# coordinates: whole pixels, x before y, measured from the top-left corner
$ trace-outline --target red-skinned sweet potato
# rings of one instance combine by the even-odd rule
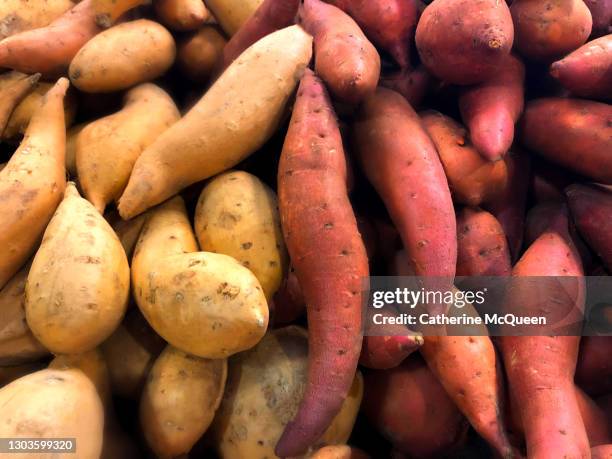
[[[220,74],[226,68],[247,48],[257,41],[270,33],[293,24],[301,0],[264,0],[258,8],[231,38],[225,46],[221,60],[217,68],[217,74]]]
[[[589,10],[582,0],[558,0],[550,1],[514,0],[510,8],[515,32],[515,46],[522,55],[530,59],[550,62],[576,49],[586,42],[591,32],[592,26],[592,19]]]
[[[299,21],[303,28],[314,37],[315,69],[317,73],[326,84],[333,97],[350,104],[356,104],[375,90],[380,74],[380,58],[376,50],[363,33],[355,21],[340,9],[320,0],[305,0],[299,12]]]
[[[574,376],[580,339],[578,335],[584,306],[584,283],[580,258],[569,236],[567,212],[559,212],[552,220],[547,230],[531,245],[515,266],[512,273],[512,277],[537,276],[576,276],[561,285],[552,278],[548,281],[540,280],[537,292],[531,291],[524,282],[521,289],[513,289],[513,296],[507,299],[506,311],[521,316],[547,316],[547,331],[559,322],[562,313],[564,322],[573,324],[572,329],[567,328],[568,336],[502,336],[499,341],[507,375],[511,397],[515,400],[524,429],[528,456],[535,459],[557,457],[588,458],[589,444],[575,393]]]
[[[418,116],[401,95],[385,88],[378,88],[376,93],[366,99],[361,107],[353,127],[352,136],[353,145],[366,175],[383,200],[400,234],[411,265],[417,275],[454,277],[456,264],[456,222],[448,183],[434,145],[424,129]]]
[[[524,86],[525,70],[521,60],[509,54],[504,60],[498,72],[489,79],[477,85],[464,89],[459,97],[459,105],[463,121],[470,133],[471,140],[478,151],[483,157],[491,161],[496,161],[505,155],[511,147],[514,137],[514,127],[524,108]]]
[[[477,208],[464,208],[457,215],[457,231],[458,247],[457,276],[505,276],[510,275],[512,267],[510,253],[506,237],[500,224],[494,216],[488,212]]]
[[[364,373],[365,387],[362,408],[370,421],[397,449],[415,458],[438,457],[443,453],[452,451],[464,441],[467,428],[467,423],[436,378],[424,363],[417,355],[411,357],[400,366],[390,370],[378,370]]]
[[[391,89],[399,93],[414,107],[418,107],[424,98],[431,84],[432,78],[423,65],[413,69],[404,69],[388,75],[382,75],[379,84],[384,87]]]
[[[582,97],[604,99],[612,99],[612,33],[589,42],[551,65],[550,73],[566,88],[576,95]]]
[[[346,161],[339,129],[332,106],[322,82],[308,69],[302,79],[281,156],[278,173],[280,214],[283,231],[296,274],[306,300],[309,326],[309,364],[306,388],[298,413],[286,427],[276,447],[277,455],[284,457],[302,454],[322,435],[340,409],[354,378],[362,342],[361,327],[361,295],[363,279],[368,276],[368,262],[365,248],[358,231],[355,217],[347,195],[346,182]]]
[[[72,59],[83,45],[102,30],[95,22],[95,12],[92,4],[94,0],[83,0],[46,27],[31,30],[19,33],[0,41],[0,67],[6,67],[26,73],[40,73],[47,77],[52,77],[65,73]]]
[[[592,31],[595,36],[605,35],[611,33],[612,33],[612,3],[608,0],[584,0],[584,2],[589,9],[591,13],[593,25],[592,27]]]
[[[433,75],[452,84],[474,84],[479,83],[493,76],[499,69],[512,47],[514,36],[510,12],[506,3],[495,0],[437,0],[426,7],[418,23],[416,31],[416,44],[422,62]]]
[[[414,0],[328,0],[328,2],[340,8],[349,14],[358,24],[370,40],[378,47],[388,52],[402,69],[410,68],[410,42],[414,35],[418,12],[418,1]]]
[[[576,383],[589,394],[596,396],[612,392],[612,362],[610,358],[612,354],[612,337],[608,336],[594,336],[590,337],[584,337],[581,342],[580,349],[576,371]]]
[[[433,110],[428,110],[420,114],[423,125],[436,147],[448,181],[454,202],[474,206],[493,201],[507,187],[508,174],[507,162],[503,161],[491,162],[482,157],[472,144],[465,128],[451,118]]]
[[[591,449],[591,459],[611,459],[612,457],[612,444],[607,444],[609,445],[602,445],[595,447]]]
[[[608,269],[612,271],[612,191],[593,185],[585,185],[575,184],[566,189],[567,200],[573,220],[580,233],[587,243],[600,257]]]

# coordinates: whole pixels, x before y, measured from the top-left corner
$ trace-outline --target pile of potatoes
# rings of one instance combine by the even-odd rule
[[[599,0],[0,0],[0,438],[76,438],[76,453],[57,453],[54,458],[208,458],[239,459],[304,458],[333,459],[467,457],[611,459],[612,451],[612,336],[569,336],[489,337],[486,328],[470,328],[471,336],[433,336],[398,325],[385,336],[364,336],[369,276],[417,276],[449,279],[446,288],[454,288],[454,276],[573,276],[578,282],[568,305],[584,309],[584,276],[610,276],[612,267],[612,1]],[[527,315],[543,309],[525,293],[508,301]],[[561,307],[551,286],[549,315]],[[49,457],[44,453],[19,451],[14,458]],[[463,312],[479,314],[470,304]]]

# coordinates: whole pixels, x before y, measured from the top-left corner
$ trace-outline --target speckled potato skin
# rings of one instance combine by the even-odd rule
[[[176,53],[176,46],[172,36],[161,24],[145,19],[122,23],[95,36],[81,48],[70,64],[69,75],[73,84],[82,91],[98,93],[103,92],[112,92],[128,88],[136,84],[152,80],[163,74],[173,64]]]
[[[42,243],[32,263],[26,286],[26,319],[35,336],[53,353],[81,353],[92,349],[106,339],[118,326],[125,312],[130,289],[128,261],[121,243],[110,226],[89,202],[79,196],[74,184],[70,183],[67,188],[64,199],[45,231]]]
[[[265,334],[269,318],[268,306],[261,286],[252,272],[230,256],[206,252],[198,252],[198,247],[187,216],[182,198],[177,197],[170,200],[152,211],[141,233],[132,262],[132,281],[135,300],[146,319],[156,332],[173,346],[196,356],[215,359],[226,357],[253,347]]]
[[[173,458],[189,452],[193,446],[209,427],[214,417],[222,398],[227,376],[227,359],[204,359],[187,354],[169,345],[157,359],[150,372],[140,401],[140,423],[148,445],[159,458]]]
[[[0,437],[49,438],[76,438],[77,453],[57,453],[52,456],[57,459],[99,459],[102,447],[104,419],[102,403],[92,382],[79,370],[69,370],[65,371],[46,369],[28,375],[14,381],[0,390]],[[18,453],[9,455],[16,459],[32,459],[32,453]]]
[[[306,383],[308,346],[306,330],[296,326],[290,326],[285,328],[273,330],[254,348],[230,359],[227,385],[224,397],[212,427],[214,445],[222,459],[249,459],[278,458],[274,453],[274,448],[285,426],[294,416],[297,411]],[[352,430],[363,395],[363,378],[358,372],[341,410],[321,439],[319,444],[337,444],[346,442]]]
[[[213,12],[214,16],[228,35],[232,36],[256,10],[264,0],[207,0],[206,6]]]
[[[288,266],[288,256],[282,234],[277,198],[274,192],[255,176],[243,171],[231,171],[223,174],[213,179],[204,189],[199,198],[195,214],[195,232],[202,250],[230,255],[252,271],[259,281],[268,301],[280,287]]]
[[[0,3],[0,40],[8,36],[24,31],[46,26],[66,11],[74,6],[73,0],[3,0]]]

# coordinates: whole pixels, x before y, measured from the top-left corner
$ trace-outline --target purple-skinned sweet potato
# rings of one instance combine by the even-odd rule
[[[591,13],[593,23],[592,30],[593,34],[596,36],[604,35],[612,33],[612,3],[608,0],[584,0],[584,2],[589,9]]]

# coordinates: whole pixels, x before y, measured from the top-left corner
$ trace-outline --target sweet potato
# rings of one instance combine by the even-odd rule
[[[423,100],[433,80],[423,65],[413,70],[411,69],[401,70],[393,74],[381,75],[379,83],[380,85],[400,93],[409,103],[412,107],[418,107]]]
[[[132,9],[144,4],[149,3],[149,0],[93,0],[92,4],[94,12],[95,21],[97,25],[103,28],[107,28],[113,25],[123,14]]]
[[[126,255],[118,238],[110,226],[91,204],[79,195],[72,181],[67,187],[63,199],[45,231],[42,243],[33,260],[26,286],[26,319],[35,336],[53,353],[79,353],[91,350],[112,334],[121,321],[126,309],[130,287],[130,271]]]
[[[612,106],[604,103],[577,99],[544,98],[530,101],[527,105],[521,123],[521,140],[526,147],[552,161],[604,184],[612,184],[612,170],[609,166],[610,156],[612,149]]]
[[[520,151],[513,151],[505,157],[508,165],[508,181],[507,185],[499,196],[492,202],[482,206],[488,211],[494,215],[501,225],[507,238],[512,260],[517,260],[522,245],[526,204],[527,204],[527,195],[531,168],[529,156]]]
[[[592,395],[603,395],[612,391],[612,364],[609,357],[612,350],[612,337],[608,336],[594,336],[592,337],[584,337],[581,341],[580,350],[576,372],[576,383],[588,393]]]
[[[475,208],[465,208],[457,214],[457,237],[458,243],[457,276],[506,276],[510,274],[512,266],[508,243],[502,227],[493,215],[483,210]]]
[[[573,51],[585,43],[591,33],[592,25],[592,19],[588,8],[582,0],[556,0],[548,2],[529,0],[514,0],[510,8],[515,32],[515,45],[518,51],[527,58],[539,61],[550,62]]]
[[[171,29],[177,31],[191,31],[196,30],[200,27],[210,18],[210,14],[202,0],[156,0],[154,6],[156,14],[162,23]]]
[[[33,116],[24,139],[4,169],[0,173],[0,246],[5,250],[0,260],[0,289],[16,273],[31,255],[62,197],[65,185],[64,151],[65,147],[65,126],[63,106],[63,99],[68,86],[68,80],[60,79],[54,88],[49,91]]]
[[[595,447],[591,449],[591,459],[611,459],[612,457],[612,444],[607,444],[609,445],[602,445]]]
[[[92,4],[93,0],[83,0],[47,26],[19,33],[0,41],[0,67],[6,67],[29,74],[40,73],[47,77],[57,76],[65,73],[71,61],[81,47],[101,30],[95,23],[95,13]]]
[[[366,175],[383,200],[400,235],[415,273],[422,276],[443,276],[454,277],[456,265],[456,221],[450,192],[443,168],[433,143],[424,129],[418,116],[401,95],[384,88],[378,88],[375,94],[366,99],[360,109],[352,131],[353,144]]]
[[[309,365],[306,389],[296,416],[286,427],[276,447],[276,454],[283,457],[302,454],[319,439],[339,411],[353,380],[362,343],[361,322],[362,283],[369,273],[367,255],[347,193],[346,184],[346,161],[339,129],[331,103],[321,81],[308,69],[301,81],[288,132],[282,150],[278,173],[280,214],[285,241],[306,301],[309,327]],[[332,277],[334,289],[327,288]]]
[[[0,40],[17,33],[46,26],[65,12],[74,6],[73,0],[4,0],[0,5]]]
[[[508,166],[506,162],[502,161],[491,162],[483,158],[471,143],[466,130],[457,122],[441,113],[431,110],[419,114],[423,125],[436,147],[448,181],[452,196],[455,202],[473,206],[477,206],[485,202],[492,202],[507,185],[508,175]]]
[[[483,157],[491,161],[495,161],[503,157],[511,147],[514,137],[514,126],[523,111],[524,101],[524,90],[525,68],[521,61],[510,54],[503,61],[498,72],[489,79],[475,86],[464,89],[459,97],[459,104],[462,118],[470,133],[471,140],[478,151]]]
[[[605,99],[612,99],[612,33],[589,42],[551,65],[550,72],[562,85],[576,95],[581,97]]]
[[[592,17],[592,32],[597,36],[604,35],[612,33],[612,3],[606,0],[584,0],[584,2],[589,9]]]
[[[534,276],[576,276],[561,285],[554,277],[547,280],[540,278],[534,293],[523,281],[521,289],[511,289],[513,296],[508,298],[510,309],[506,310],[520,316],[545,316],[550,326],[549,331],[565,314],[564,321],[573,324],[568,336],[503,336],[499,340],[508,380],[511,397],[516,401],[525,431],[527,453],[530,458],[569,457],[588,457],[589,444],[577,401],[573,381],[580,339],[578,335],[584,302],[585,289],[580,259],[569,234],[567,214],[560,212],[551,221],[551,225],[527,250],[515,266],[512,273],[513,277]]]
[[[324,447],[316,451],[309,459],[368,459],[370,456],[358,449],[352,448],[347,445],[333,445]]]
[[[102,214],[107,204],[120,197],[126,185],[135,162],[145,148],[154,142],[158,136],[180,119],[180,114],[171,97],[162,89],[152,83],[144,83],[133,88],[124,95],[124,107],[118,112],[90,123],[81,129],[75,139],[76,167],[80,184],[85,196]]]
[[[425,8],[416,28],[416,45],[422,62],[433,75],[452,84],[475,84],[486,80],[498,72],[512,47],[514,36],[510,12],[505,2],[494,0],[436,0]]]
[[[142,19],[120,24],[105,30],[87,42],[78,52],[70,64],[69,73],[72,84],[81,91],[98,93],[119,91],[156,78],[165,73],[175,60],[176,48],[172,35],[161,25],[153,21]],[[118,54],[117,49],[122,49]]]
[[[134,167],[128,184],[119,202],[118,209],[123,218],[130,218],[159,203],[191,184],[209,177],[232,167],[259,148],[275,131],[284,113],[285,106],[294,89],[301,74],[310,61],[312,50],[312,38],[298,26],[292,26],[268,35],[249,48],[230,66],[195,106],[178,122],[163,134],[139,156]]]
[[[132,282],[135,300],[146,319],[156,332],[176,348],[199,357],[216,359],[223,358],[252,347],[263,337],[267,328],[269,315],[266,299],[255,275],[236,260],[226,255],[207,252],[198,252],[198,246],[186,213],[184,202],[179,196],[152,210],[143,228],[132,259]]]
[[[365,374],[365,388],[362,409],[374,427],[390,441],[395,448],[416,458],[438,457],[444,453],[452,451],[464,441],[468,425],[464,418],[437,379],[418,356],[412,356],[395,369],[370,371]]]
[[[278,30],[289,26],[294,23],[300,2],[299,0],[263,0],[257,9],[231,38],[223,50],[222,56],[216,69],[217,73],[222,73],[240,54],[257,41],[265,36]]]
[[[212,360],[195,357],[168,345],[157,359],[150,372],[140,402],[140,423],[147,443],[158,457],[169,458],[187,454],[210,425],[221,402],[227,377],[227,359]]]
[[[314,37],[314,44],[315,70],[325,83],[333,97],[345,103],[356,104],[375,90],[380,74],[380,58],[376,50],[363,33],[353,19],[341,10],[320,0],[305,0],[300,10],[299,17],[300,24]]]
[[[413,39],[417,20],[419,2],[414,0],[328,0],[328,2],[347,12],[357,23],[371,41],[378,47],[383,49],[392,56],[401,69],[407,70],[410,66],[410,43]]]
[[[221,60],[225,49],[227,49],[227,41],[216,25],[205,25],[198,31],[178,42],[177,47],[177,64],[182,73],[194,82],[202,83],[206,83],[212,75],[217,62]]]
[[[41,75],[37,74],[29,76],[16,72],[10,72],[0,75],[0,108],[0,138],[6,126],[14,109],[31,91],[38,81]]]
[[[233,36],[257,9],[264,0],[206,0],[206,5],[212,12],[214,16],[228,36]]]

